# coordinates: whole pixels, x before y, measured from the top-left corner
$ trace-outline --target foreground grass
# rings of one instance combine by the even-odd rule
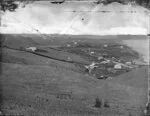
[[[121,84],[109,81],[102,81],[104,80],[98,81],[91,77],[82,75],[82,74],[69,70],[63,69],[58,67],[42,66],[29,65],[9,64],[5,63],[1,66],[3,67],[2,74],[3,99],[3,110],[6,115],[10,115],[39,116],[81,116],[99,116],[97,115],[113,116],[117,115],[122,116],[126,116],[131,112],[136,115],[134,116],[138,116],[142,113],[141,106],[143,109],[146,101],[145,86],[143,84],[143,88],[139,88],[135,87],[130,84]],[[109,102],[110,108],[104,108],[106,107],[98,108],[94,108],[96,97],[107,100]],[[142,74],[145,70],[143,67],[133,74],[136,76],[140,70]]]

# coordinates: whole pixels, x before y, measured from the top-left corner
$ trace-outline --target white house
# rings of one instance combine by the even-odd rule
[[[30,50],[34,52],[36,52],[34,51],[38,49],[35,47],[29,47],[27,48],[26,49],[26,50]]]
[[[108,63],[110,63],[110,60],[108,59],[105,61]]]
[[[124,64],[129,65],[133,64],[131,63],[133,62],[127,62]]]
[[[94,65],[96,65],[95,61],[94,63],[93,61],[90,65],[86,65],[85,68],[88,69],[89,74],[91,74],[91,72],[94,68],[99,67]]]
[[[95,67],[98,67],[94,65],[96,65],[95,61],[94,63],[93,61],[90,65],[90,67],[93,69]]]
[[[104,47],[108,47],[108,45],[106,44],[104,44]]]
[[[123,47],[125,46],[120,46],[121,49],[125,48]]]
[[[90,54],[94,54],[96,52],[92,51],[91,50]]]
[[[4,115],[3,114],[1,110],[0,112],[0,116]]]
[[[75,40],[74,44],[77,45],[77,42]]]
[[[116,64],[115,66],[114,64],[114,69],[122,69],[122,65],[120,64]]]
[[[101,56],[100,56],[96,59],[99,60],[105,59]]]
[[[67,44],[67,47],[71,47],[71,45],[69,44]]]
[[[110,60],[107,59],[107,60],[101,62],[101,64],[105,64],[110,63]]]
[[[67,57],[67,61],[72,61],[72,58],[71,57]]]

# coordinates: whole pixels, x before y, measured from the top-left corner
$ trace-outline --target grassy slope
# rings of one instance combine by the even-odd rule
[[[2,64],[2,76],[1,81],[3,89],[3,101],[4,105],[3,107],[6,114],[13,113],[25,113],[25,115],[31,115],[33,112],[40,116],[42,112],[47,112],[49,116],[52,112],[54,113],[58,112],[60,113],[64,113],[64,115],[70,115],[74,114],[87,115],[88,113],[95,114],[98,112],[98,114],[103,113],[109,116],[115,115],[115,114],[127,115],[130,111],[137,116],[141,113],[140,107],[143,107],[146,101],[146,84],[142,88],[126,83],[124,84],[116,82],[102,81],[98,81],[95,79],[70,70],[59,67],[43,66],[28,66],[16,64]],[[94,105],[94,101],[97,96],[104,99],[108,100],[111,106],[111,109],[105,109],[95,110],[91,109]],[[139,69],[139,71],[131,74],[134,78],[132,81],[136,81],[137,76],[133,75],[138,75],[144,69]],[[66,93],[66,98],[56,98]],[[122,80],[125,80],[126,76],[121,76]],[[67,97],[68,94],[72,97]],[[68,112],[65,111],[68,110]]]
[[[58,66],[62,68],[69,69],[76,71],[78,71],[76,67],[74,67],[76,66],[70,63],[66,63],[59,61],[51,59],[50,59],[36,55],[31,53],[20,51],[10,49],[4,48],[2,50],[2,61],[6,63],[20,64],[25,65],[44,65],[57,67]]]
[[[79,70],[72,64],[62,62],[37,56],[33,54],[29,53],[21,52],[13,50],[3,49],[3,57],[5,61],[10,63],[2,63],[2,71],[1,80],[3,92],[3,109],[6,114],[20,115],[24,114],[26,116],[36,115],[37,116],[80,116],[94,116],[102,114],[105,116],[115,116],[116,114],[120,116],[127,116],[131,112],[135,116],[140,116],[142,111],[141,109],[145,106],[146,101],[147,79],[148,76],[146,71],[148,67],[143,67],[128,73],[121,75],[117,77],[112,80],[98,80],[93,77],[88,76],[81,74]],[[40,38],[40,43],[38,43],[38,40],[32,41],[32,43],[30,39],[26,40],[27,39],[20,40],[13,37],[13,43],[10,41],[6,41],[8,46],[14,47],[30,45],[27,47],[34,45],[47,45],[51,44],[47,42],[45,43]],[[110,105],[110,108],[106,108],[96,109],[94,107],[96,97],[102,98],[109,101]]]

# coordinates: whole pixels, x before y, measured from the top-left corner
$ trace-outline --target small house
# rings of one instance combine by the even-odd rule
[[[120,46],[121,49],[125,48],[123,47],[125,46]]]
[[[110,60],[107,59],[107,60],[101,62],[101,64],[106,64],[110,63]]]
[[[105,59],[101,56],[100,56],[96,59],[98,60],[102,60]]]
[[[71,45],[69,44],[65,45],[68,47],[71,47]]]
[[[110,63],[110,60],[108,59],[105,61],[108,63]]]
[[[129,65],[133,64],[131,63],[133,62],[127,62],[124,64]]]
[[[109,46],[106,44],[104,44],[105,49],[107,47]]]
[[[28,47],[30,48],[26,48],[26,50],[32,50],[30,51],[34,52],[38,49],[35,47]]]
[[[77,45],[77,42],[75,40],[74,44]]]
[[[67,57],[67,61],[72,61],[72,58],[71,57]]]
[[[116,64],[115,66],[114,64],[114,69],[122,69],[122,65],[120,64]]]
[[[89,74],[91,74],[92,70],[97,67],[99,66],[95,66],[96,64],[97,63],[93,62],[89,65],[86,65],[85,67]]]
[[[91,52],[90,53],[90,54],[94,54],[96,52],[93,51]]]
[[[97,64],[94,62],[93,62],[89,65],[92,70],[94,68],[98,66],[94,66]]]

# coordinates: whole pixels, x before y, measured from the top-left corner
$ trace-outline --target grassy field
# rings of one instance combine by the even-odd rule
[[[147,100],[147,90],[148,66],[140,66],[128,72],[120,74],[116,76],[111,80],[98,80],[92,75],[85,74],[83,71],[83,65],[91,63],[95,56],[89,56],[88,54],[84,54],[81,50],[85,50],[90,47],[96,50],[104,44],[119,45],[121,41],[105,39],[100,40],[96,39],[94,41],[90,39],[77,39],[73,36],[71,39],[66,35],[61,37],[61,36],[52,37],[52,39],[48,39],[44,40],[37,35],[3,35],[5,40],[2,45],[7,47],[2,48],[1,78],[2,96],[2,103],[1,108],[3,113],[7,116],[144,116],[143,111],[145,107]],[[24,51],[24,49],[32,46],[36,46],[39,50],[44,50],[47,52],[43,52],[37,51],[38,55],[31,52]],[[125,55],[125,57],[138,58],[138,53],[126,46],[129,52]],[[95,107],[97,97],[100,100],[102,104],[100,108]],[[87,45],[85,46],[79,46],[81,47],[72,46],[72,43],[78,40],[79,45]],[[72,57],[72,62],[67,62],[68,57]],[[70,44],[72,48],[67,48],[65,44]],[[103,105],[106,102],[108,102],[108,107]],[[112,54],[113,53],[112,49],[108,50],[107,54],[110,50]],[[102,52],[107,51],[102,49],[101,49]],[[38,54],[44,55],[44,57],[39,55]],[[122,54],[118,51],[117,53]],[[131,57],[131,53],[133,56]]]

